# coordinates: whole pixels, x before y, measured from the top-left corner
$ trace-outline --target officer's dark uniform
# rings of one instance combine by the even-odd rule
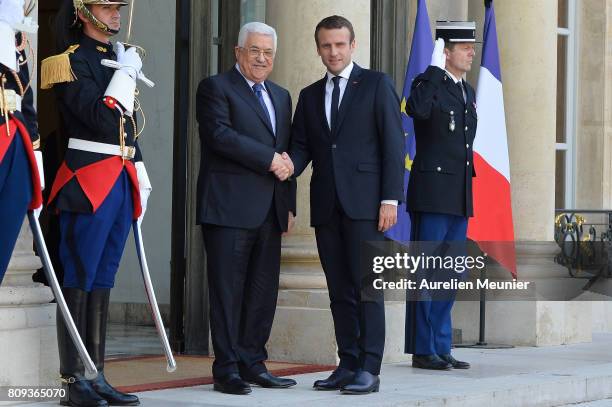
[[[477,119],[474,89],[466,82],[462,81],[468,101],[464,102],[462,90],[445,71],[437,67],[431,66],[414,80],[406,108],[407,112],[414,120],[416,143],[416,154],[413,163],[407,197],[409,212],[423,212],[440,213],[466,217],[473,216],[472,189],[472,178],[475,174],[473,163],[473,151],[472,146],[476,131]]]
[[[94,381],[88,382],[83,375],[83,365],[65,328],[62,319],[58,317],[58,341],[60,352],[60,371],[69,391],[65,401],[74,405],[90,405],[101,397],[113,405],[138,405],[138,397],[118,392],[107,383],[103,373],[104,363],[106,328],[110,293],[131,226],[141,213],[140,199],[137,175],[134,163],[143,160],[135,137],[138,131],[135,119],[125,114],[117,100],[103,95],[116,71],[100,64],[102,59],[117,59],[110,43],[101,43],[83,34],[79,43],[68,48],[64,55],[68,57],[71,71],[74,76],[71,81],[46,84],[43,77],[43,87],[54,87],[63,124],[69,143],[64,160],[57,173],[49,198],[49,207],[59,213],[61,234],[59,255],[64,269],[63,291],[74,319],[91,357],[100,373]],[[83,150],[79,145],[70,144],[75,140],[96,147],[91,142],[123,149],[130,157]]]
[[[0,63],[0,284],[5,273],[22,224],[27,210],[39,208],[42,204],[42,196],[39,175],[33,150],[38,149],[40,142],[37,125],[37,120],[25,50],[25,36],[20,33],[16,35],[16,41],[21,51],[15,54],[20,67],[19,72],[15,72]],[[21,99],[21,107],[11,106],[15,95]]]
[[[412,222],[411,241],[465,241],[468,217],[473,216],[472,191],[472,177],[476,175],[473,164],[473,152],[472,147],[476,132],[477,118],[474,89],[464,81],[460,81],[465,90],[465,102],[461,87],[446,71],[438,67],[431,66],[414,80],[406,107],[407,112],[414,120],[416,151],[408,186],[407,205]],[[442,301],[407,301],[405,351],[414,355],[450,355],[452,335],[450,312],[454,301],[449,297]]]

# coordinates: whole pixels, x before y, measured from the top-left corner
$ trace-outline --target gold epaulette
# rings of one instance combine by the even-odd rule
[[[74,81],[76,78],[70,64],[69,54],[73,54],[79,46],[78,44],[71,46],[63,53],[49,57],[43,60],[41,64],[41,89],[51,89],[54,84]]]

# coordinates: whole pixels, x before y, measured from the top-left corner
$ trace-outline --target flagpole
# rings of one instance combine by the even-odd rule
[[[490,349],[503,349],[512,348],[515,346],[500,344],[491,344],[486,341],[486,301],[487,303],[486,289],[481,286],[479,294],[479,330],[478,341],[475,343],[465,343],[454,345],[457,348],[467,348]],[[494,15],[492,10],[490,10],[492,3],[492,0],[484,0],[485,10],[485,31],[483,37],[483,59],[484,61],[485,48],[488,35],[488,28],[489,18]],[[480,273],[480,277],[481,281],[485,281],[487,277],[487,267],[485,266]],[[484,254],[481,248],[481,255]]]
[[[454,348],[464,348],[487,349],[510,349],[515,347],[513,345],[501,344],[492,344],[487,342],[485,334],[486,330],[486,289],[481,287],[479,291],[479,334],[478,341],[474,343],[462,343],[453,345]],[[480,272],[480,277],[481,281],[485,281],[487,277],[487,268],[485,265]],[[481,257],[485,253],[481,251]]]

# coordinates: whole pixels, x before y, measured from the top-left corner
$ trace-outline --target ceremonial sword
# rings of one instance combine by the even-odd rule
[[[148,299],[157,332],[160,338],[167,361],[167,372],[174,372],[176,369],[176,363],[170,347],[169,343],[159,309],[151,280],[145,253],[140,225],[140,224],[137,220],[133,222],[133,231],[140,267],[144,282],[146,294]]]

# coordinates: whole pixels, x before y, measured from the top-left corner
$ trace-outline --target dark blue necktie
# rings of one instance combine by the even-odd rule
[[[340,76],[336,76],[332,78],[334,87],[333,88],[331,104],[330,123],[330,127],[333,132],[337,123],[337,119],[339,107],[340,90],[339,85]]]
[[[458,83],[457,81],[457,85],[459,88],[459,90],[463,100],[464,100],[464,105],[466,102],[466,94],[464,93],[464,89],[463,84],[461,79]]]
[[[252,87],[264,111],[265,112],[270,124],[272,124],[270,113],[265,103],[263,96],[263,85],[259,83],[255,83]]]

